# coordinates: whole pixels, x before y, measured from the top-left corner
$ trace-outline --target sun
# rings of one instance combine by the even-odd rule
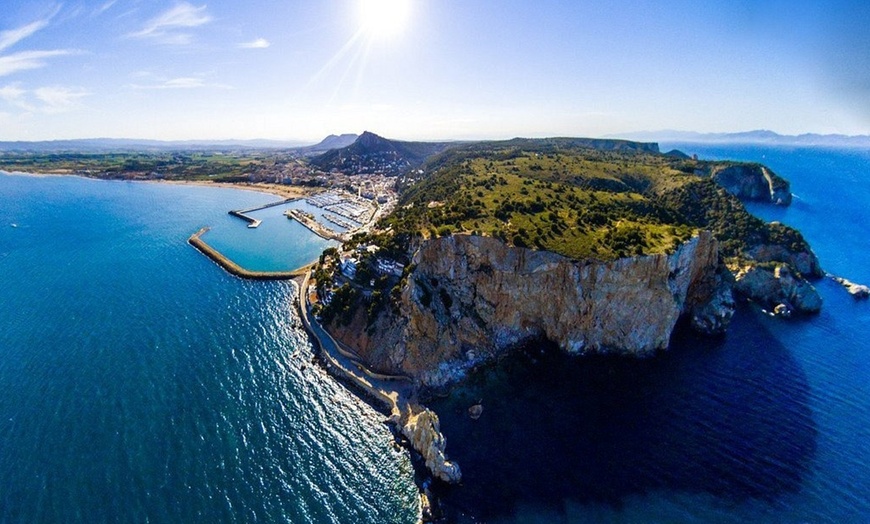
[[[370,36],[379,37],[392,37],[397,35],[405,29],[410,12],[410,6],[411,0],[359,0],[359,8],[362,30]]]

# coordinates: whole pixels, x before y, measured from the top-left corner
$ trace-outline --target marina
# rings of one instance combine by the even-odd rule
[[[343,218],[356,223],[356,226],[341,226],[350,229],[354,227],[358,227],[372,219],[375,212],[375,208],[370,201],[346,192],[332,191],[306,198],[306,203],[330,212]]]

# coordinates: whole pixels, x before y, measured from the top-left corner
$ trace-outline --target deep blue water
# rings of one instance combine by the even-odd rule
[[[186,243],[188,236],[204,225],[213,225],[215,237],[253,233],[226,211],[273,201],[269,195],[215,188],[88,180],[74,177],[0,176],[0,522],[268,522],[323,523],[329,522],[414,523],[418,510],[408,454],[392,450],[390,434],[378,415],[311,364],[311,347],[301,329],[291,303],[296,290],[288,282],[246,282],[228,275]],[[270,245],[272,252],[305,258],[314,240],[303,229]],[[292,227],[283,216],[276,224]],[[251,237],[242,236],[241,252]]]
[[[741,308],[726,338],[717,341],[682,333],[673,340],[669,351],[653,359],[567,358],[538,346],[475,375],[469,384],[431,406],[440,413],[449,455],[462,465],[464,484],[444,494],[461,521],[494,522],[623,523],[870,522],[870,347],[865,334],[870,321],[870,302],[856,302],[838,285],[826,279],[815,283],[825,302],[821,315],[789,321],[771,318],[750,307]],[[766,220],[778,220],[801,229],[827,271],[870,284],[870,151],[662,144],[662,151],[675,147],[702,158],[762,161],[791,182],[796,201],[788,209],[753,204],[749,209]],[[480,420],[471,421],[466,408],[480,400],[485,408]]]

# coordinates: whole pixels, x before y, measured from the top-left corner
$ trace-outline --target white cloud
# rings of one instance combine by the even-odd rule
[[[132,84],[129,86],[135,89],[152,90],[175,89],[219,88],[222,89],[231,89],[231,87],[223,84],[210,84],[205,82],[202,78],[196,77],[179,77],[170,79],[158,83],[150,84]]]
[[[183,2],[157,16],[145,24],[141,30],[130,34],[131,37],[152,39],[161,43],[175,45],[184,45],[192,42],[192,35],[182,30],[198,27],[210,22],[212,18],[206,11],[207,5],[196,7],[188,3]]]
[[[45,51],[25,51],[4,56],[0,56],[0,77],[24,70],[40,68],[44,67],[46,63],[45,59],[53,57],[73,54],[73,51],[67,50],[49,50]]]
[[[238,47],[244,49],[262,49],[267,48],[271,45],[269,41],[263,38],[258,38],[250,42],[247,42],[238,44]]]
[[[35,98],[42,104],[39,110],[46,113],[56,113],[65,112],[79,107],[79,103],[81,99],[91,94],[83,89],[58,86],[54,87],[42,87],[35,90],[34,93]]]
[[[0,87],[0,99],[8,103],[19,106],[22,104],[27,91],[14,84]]]
[[[74,54],[75,50],[57,49],[55,50],[34,50],[22,51],[10,54],[0,54],[0,77],[9,75],[20,71],[41,68],[47,65],[46,59],[59,56]],[[0,53],[13,46],[49,25],[51,18],[57,14],[59,8],[48,17],[31,23],[18,28],[0,31]]]
[[[104,3],[98,8],[94,11],[92,16],[98,16],[113,7],[117,0],[109,0]]]
[[[22,27],[15,29],[7,30],[0,32],[0,51],[4,50],[14,45],[20,41],[30,36],[48,25],[48,19],[36,21]]]
[[[80,106],[80,100],[90,94],[85,89],[60,86],[48,86],[38,88],[32,91],[21,88],[17,83],[0,87],[0,100],[27,112],[36,113],[56,114],[76,109]]]

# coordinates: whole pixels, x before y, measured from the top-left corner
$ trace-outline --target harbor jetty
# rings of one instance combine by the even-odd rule
[[[268,208],[286,204],[299,199],[295,198],[290,198],[273,202],[252,208],[241,210],[232,210],[227,213],[248,222],[248,228],[256,228],[261,225],[262,221],[254,218],[247,214],[250,213]]]
[[[283,272],[270,272],[252,271],[244,268],[228,258],[208,244],[201,237],[210,229],[207,227],[203,227],[189,238],[188,242],[194,247],[217,264],[226,271],[231,274],[241,278],[257,280],[287,280],[295,278],[308,272],[310,266],[306,266],[293,271]]]
[[[248,222],[248,228],[257,228],[261,225],[262,221],[249,216],[244,213],[244,212],[236,210],[232,210],[227,213],[233,216],[240,218]]]

